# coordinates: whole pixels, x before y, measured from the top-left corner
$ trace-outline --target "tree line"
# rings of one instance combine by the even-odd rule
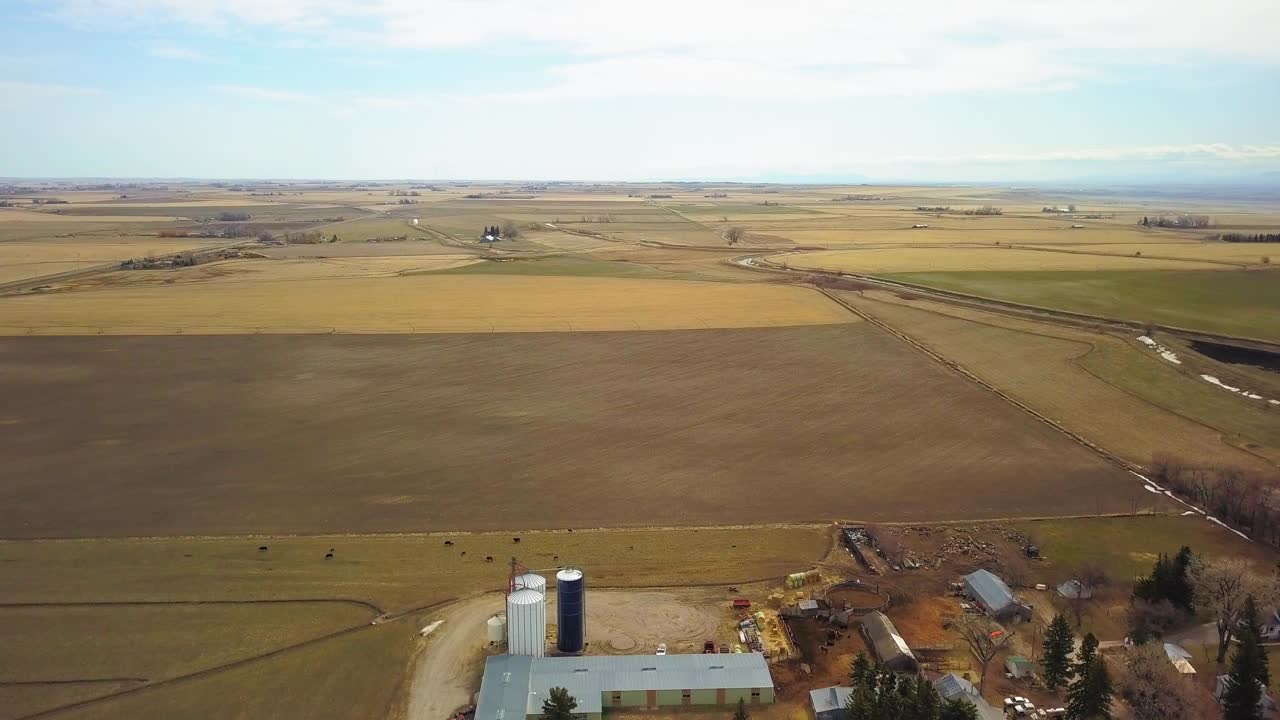
[[[1171,217],[1161,216],[1152,217],[1144,216],[1139,224],[1145,227],[1192,228],[1207,228],[1211,222],[1211,218],[1206,215],[1192,215],[1188,214]]]
[[[1219,239],[1225,242],[1236,243],[1280,243],[1280,233],[1259,233],[1255,234],[1233,233],[1227,233],[1219,236]]]
[[[1169,454],[1157,454],[1153,456],[1151,470],[1153,479],[1161,485],[1200,506],[1216,518],[1241,530],[1257,541],[1280,548],[1280,501],[1272,491],[1278,479],[1230,465],[1193,465]]]

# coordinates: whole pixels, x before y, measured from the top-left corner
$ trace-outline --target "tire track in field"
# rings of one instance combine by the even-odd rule
[[[455,602],[459,598],[448,599],[381,615],[372,622],[353,625],[312,638],[255,655],[177,676],[124,689],[104,695],[51,708],[15,718],[14,720],[34,720],[51,717],[61,713],[132,695],[172,686],[277,657],[355,633],[382,624],[393,622]],[[248,602],[282,602],[278,601],[243,601]]]

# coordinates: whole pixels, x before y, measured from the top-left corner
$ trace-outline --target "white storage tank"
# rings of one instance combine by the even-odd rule
[[[508,594],[506,603],[508,652],[513,655],[522,655],[536,657],[544,657],[546,633],[546,601],[544,593],[531,588],[520,588]]]
[[[514,591],[521,589],[531,589],[536,591],[545,596],[547,584],[546,578],[535,573],[530,572],[526,572],[512,578],[510,591]]]
[[[487,620],[487,639],[490,644],[500,644],[505,642],[507,634],[507,623],[506,616],[502,614],[498,614]]]

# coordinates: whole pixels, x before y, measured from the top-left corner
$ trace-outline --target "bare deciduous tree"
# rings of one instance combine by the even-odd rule
[[[1137,720],[1199,720],[1220,717],[1216,704],[1205,689],[1185,680],[1173,667],[1160,644],[1150,643],[1131,650],[1125,663],[1125,670],[1118,683],[1118,688]]]
[[[1007,643],[1011,634],[998,626],[984,615],[965,615],[956,618],[953,626],[967,646],[979,660],[981,668],[980,689],[984,688],[987,669],[991,660]]]
[[[734,226],[725,231],[724,237],[729,245],[734,245],[741,241],[745,235],[745,231],[740,227]]]
[[[1218,635],[1217,663],[1223,663],[1234,633],[1239,624],[1247,595],[1252,595],[1259,607],[1273,607],[1280,596],[1280,584],[1275,576],[1262,576],[1253,572],[1247,562],[1232,557],[1212,560],[1197,559],[1192,565],[1191,576],[1196,610],[1210,614],[1214,619]]]

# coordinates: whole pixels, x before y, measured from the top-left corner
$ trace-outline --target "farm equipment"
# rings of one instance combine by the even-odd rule
[[[704,641],[703,650],[703,654],[715,654],[717,650],[714,640],[709,639]]]

